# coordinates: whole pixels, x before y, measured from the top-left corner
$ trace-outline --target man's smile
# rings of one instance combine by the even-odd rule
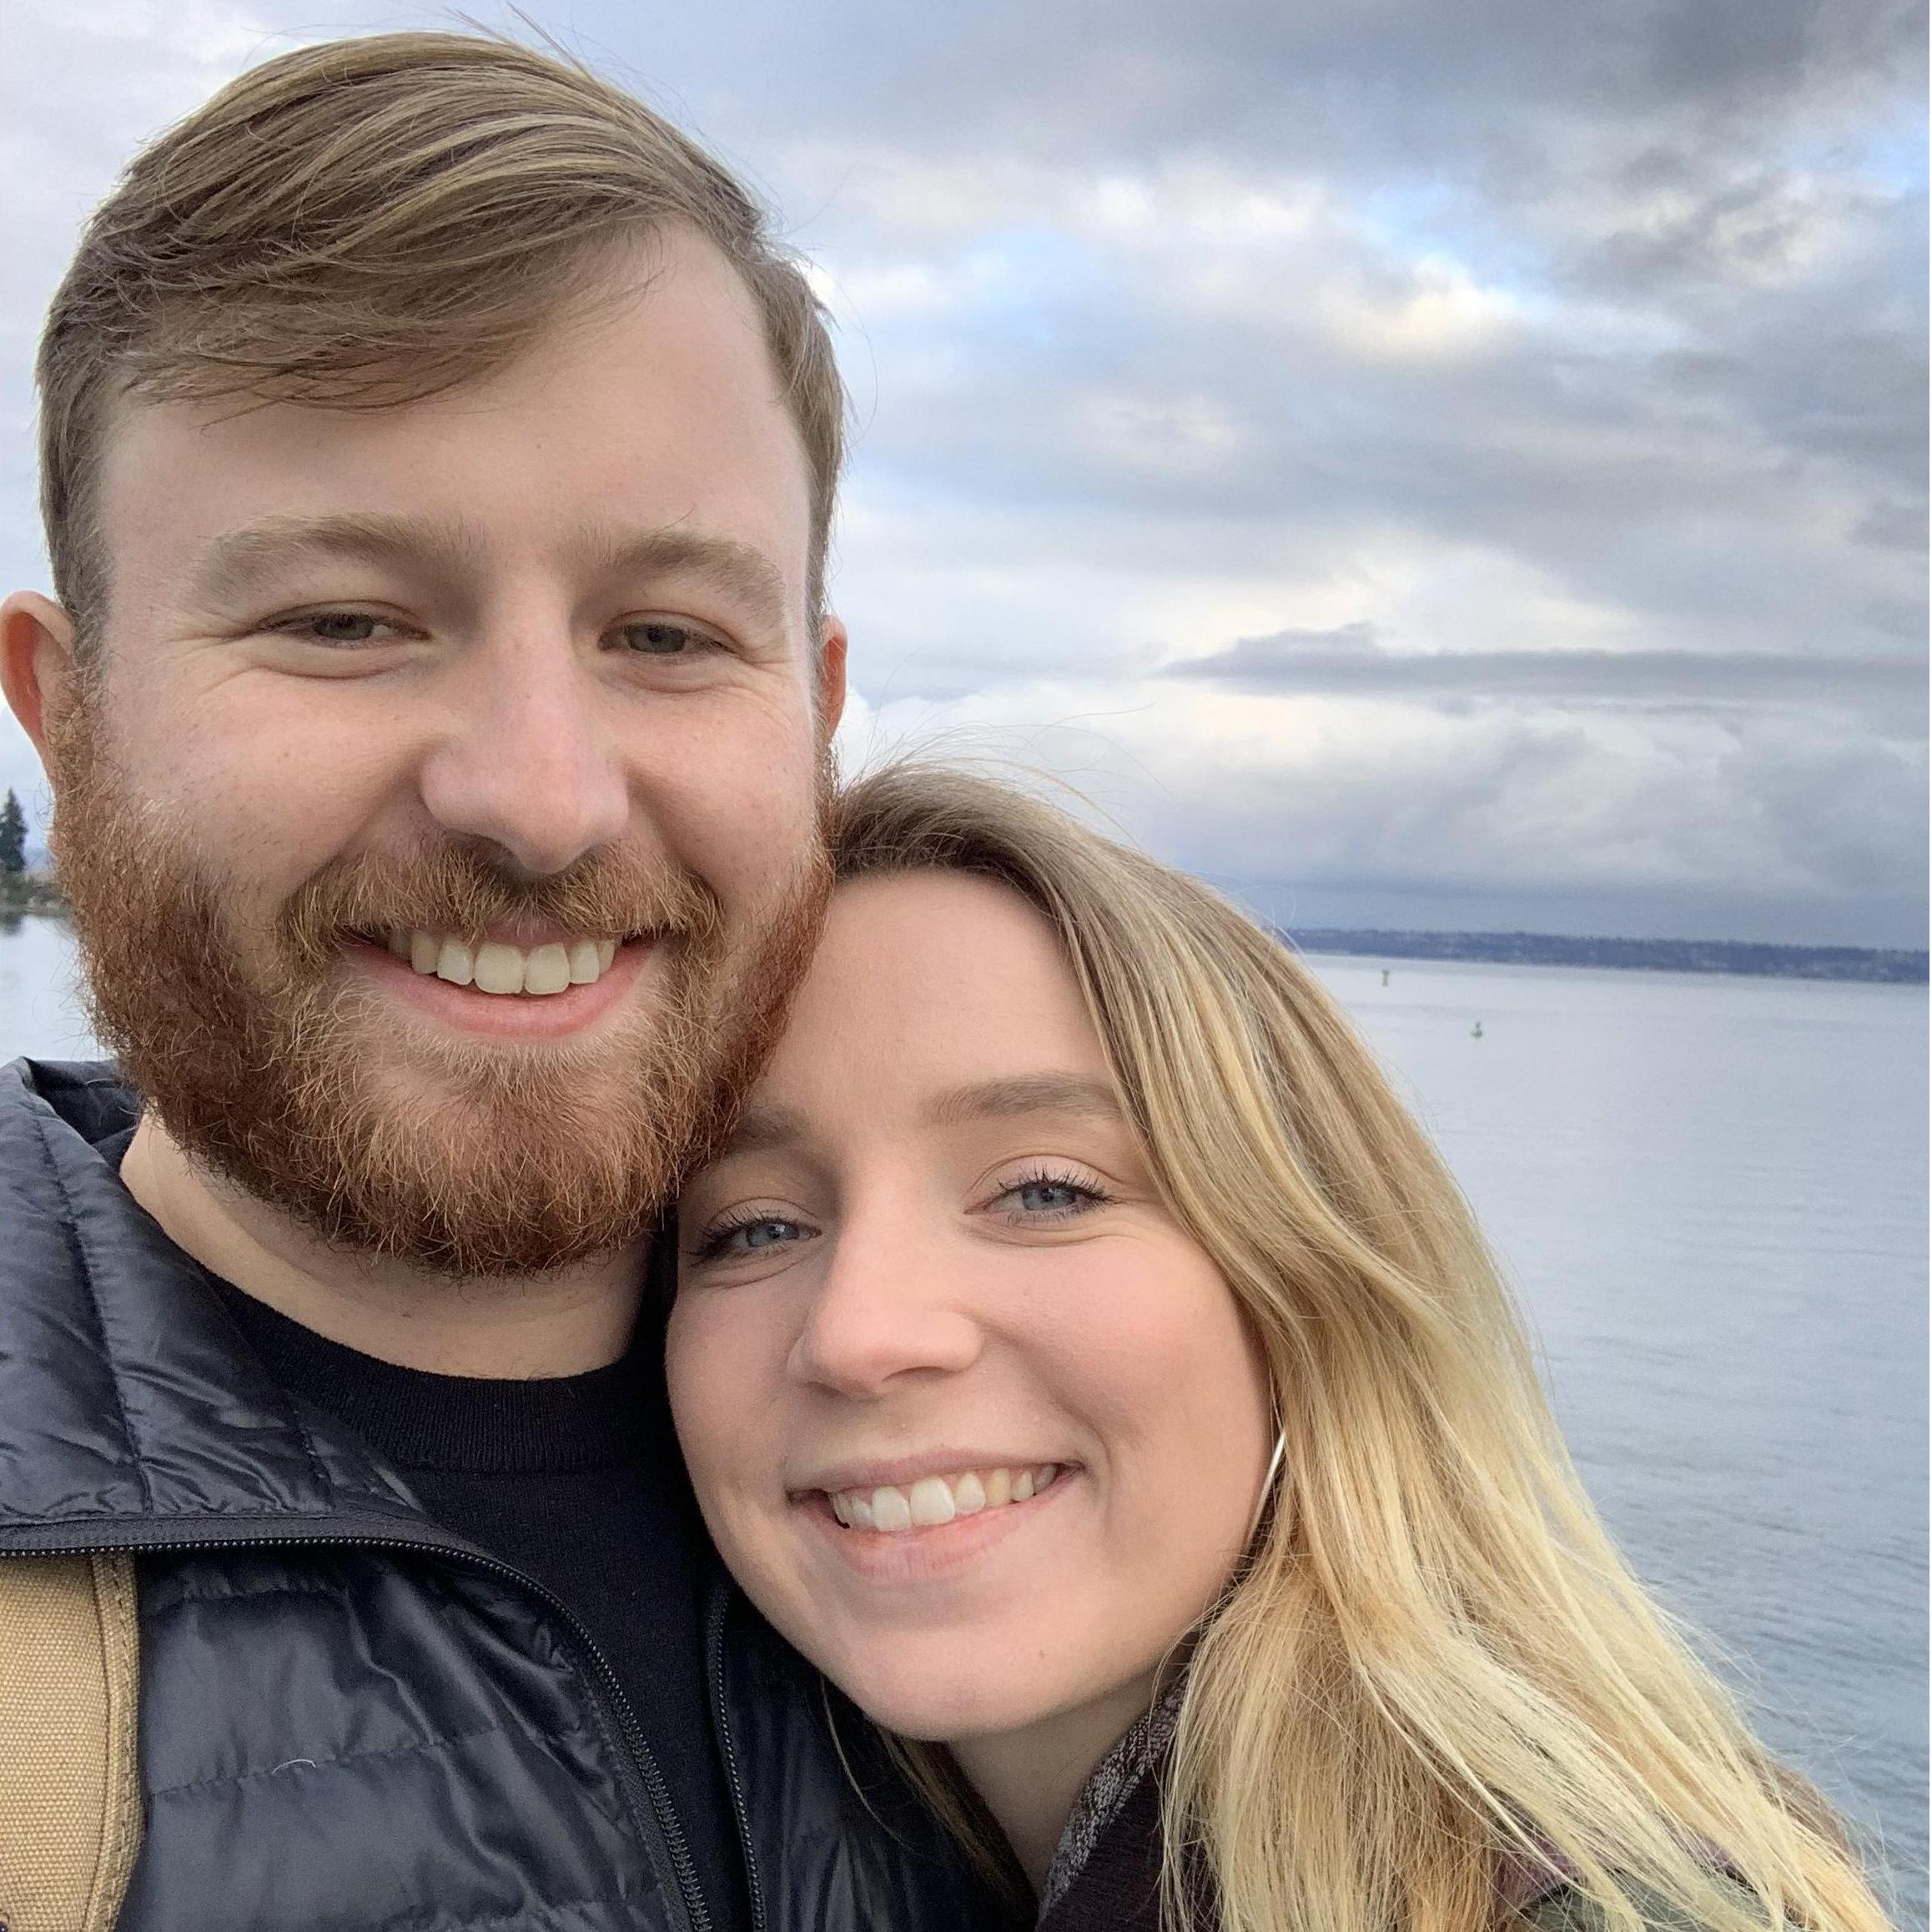
[[[472,1034],[505,1039],[556,1038],[577,1033],[606,1015],[631,992],[641,973],[661,949],[662,934],[646,933],[620,942],[613,938],[551,939],[533,946],[519,946],[501,939],[466,939],[414,929],[360,938],[347,949],[350,965],[433,1022]]]
[[[415,928],[390,930],[385,936],[386,947],[396,957],[408,960],[415,972],[494,995],[555,995],[571,986],[595,984],[611,966],[618,943],[616,938],[575,936],[525,946],[495,938],[472,939]]]

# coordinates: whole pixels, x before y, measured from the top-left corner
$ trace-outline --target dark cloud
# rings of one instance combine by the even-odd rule
[[[1582,131],[1604,123],[1640,123],[1649,136],[1763,150],[1785,130],[1824,118],[1858,117],[1907,87],[1924,29],[1919,10],[1888,0],[1670,0],[1468,1],[1451,8],[1406,0],[1337,0],[1327,5],[1238,0],[1194,8],[1173,0],[1072,0],[1054,7],[999,0],[934,16],[880,0],[752,0],[734,8],[728,34],[692,13],[659,13],[641,33],[613,8],[571,8],[564,30],[662,84],[667,98],[742,139],[778,126],[822,133],[850,122],[918,152],[1020,153],[1090,164],[1165,150],[1213,149],[1344,170],[1391,163],[1441,173],[1537,154],[1553,174]]]
[[[1516,700],[1672,707],[1747,706],[1774,702],[1839,707],[1879,705],[1895,727],[1924,735],[1926,693],[1923,668],[1899,657],[1802,656],[1763,652],[1701,653],[1685,651],[1601,650],[1397,652],[1373,648],[1373,626],[1358,623],[1330,632],[1293,631],[1240,641],[1225,650],[1168,664],[1160,676],[1254,692],[1401,695],[1417,698]]]

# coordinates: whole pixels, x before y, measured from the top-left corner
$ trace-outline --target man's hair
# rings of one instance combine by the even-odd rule
[[[567,306],[601,292],[618,249],[671,227],[693,229],[724,254],[753,295],[780,390],[801,436],[811,476],[810,615],[820,614],[825,552],[843,448],[845,401],[821,304],[753,196],[710,154],[634,98],[571,62],[497,38],[451,33],[405,33],[333,41],[285,54],[245,73],[139,154],[91,220],[53,304],[38,355],[42,506],[56,593],[87,638],[104,616],[107,577],[96,501],[103,439],[118,400],[287,401],[337,408],[381,408],[432,395],[501,367]]]

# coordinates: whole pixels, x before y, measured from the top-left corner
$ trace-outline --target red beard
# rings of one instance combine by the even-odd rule
[[[592,853],[565,873],[532,883],[506,871],[481,842],[332,861],[305,882],[244,953],[231,928],[219,881],[117,784],[86,704],[63,720],[50,752],[58,799],[50,840],[88,968],[95,1029],[148,1105],[189,1156],[343,1248],[398,1258],[439,1275],[500,1277],[537,1274],[617,1251],[647,1235],[688,1168],[715,1150],[772,1043],[814,943],[830,886],[822,830],[759,903],[732,915],[695,876],[614,852]],[[425,1042],[403,1031],[342,964],[345,946],[398,928],[467,934],[515,920],[554,923],[581,934],[658,934],[649,996],[581,1043]]]

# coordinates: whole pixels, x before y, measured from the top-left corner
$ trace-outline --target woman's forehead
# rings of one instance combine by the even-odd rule
[[[893,1098],[929,1112],[938,1095],[1043,1079],[1111,1090],[1104,1056],[1077,983],[1050,923],[1035,908],[1004,885],[963,873],[927,872],[857,880],[835,894],[818,953],[757,1092],[760,1100],[781,1105],[831,1086],[866,1082],[875,1104]]]

